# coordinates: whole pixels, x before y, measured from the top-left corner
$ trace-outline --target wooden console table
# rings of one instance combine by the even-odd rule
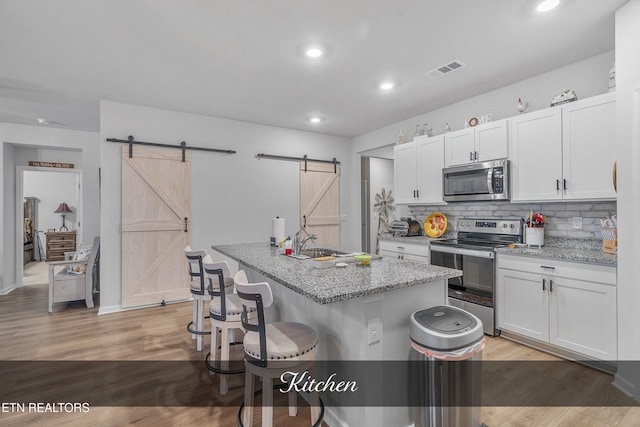
[[[69,232],[52,232],[46,233],[46,262],[57,261],[61,261],[65,259],[64,254],[66,252],[76,252],[76,231],[71,231]]]

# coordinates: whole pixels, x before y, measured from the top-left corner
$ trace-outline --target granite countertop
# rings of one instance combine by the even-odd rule
[[[499,254],[503,254],[527,256],[567,261],[606,265],[615,267],[617,264],[617,256],[613,254],[607,254],[602,251],[602,241],[595,239],[573,239],[546,237],[544,246],[540,247],[535,246],[531,247],[500,248],[495,251]]]
[[[315,268],[312,260],[298,260],[284,255],[276,248],[270,247],[268,243],[253,243],[251,244],[240,244],[212,246],[213,249],[257,271],[267,277],[320,304],[327,304],[364,296],[422,284],[435,282],[461,275],[461,271],[442,267],[434,266],[419,262],[391,258],[373,259],[370,266],[359,266],[352,262],[341,268],[333,266],[321,269]]]

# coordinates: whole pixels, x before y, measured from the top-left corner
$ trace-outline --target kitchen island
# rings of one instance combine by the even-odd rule
[[[319,337],[318,360],[392,361],[409,360],[413,352],[409,344],[409,316],[415,311],[446,303],[446,283],[449,278],[461,275],[461,271],[410,261],[386,258],[372,260],[370,267],[348,263],[346,267],[315,268],[312,260],[300,260],[282,255],[277,248],[272,248],[266,243],[211,246],[214,250],[238,262],[239,268],[245,270],[251,282],[269,282],[274,296],[274,305],[267,310],[267,321],[295,321],[308,324],[315,329]],[[327,407],[326,419],[330,425],[369,426],[410,425],[410,412],[407,408],[357,407],[337,407],[326,401]]]

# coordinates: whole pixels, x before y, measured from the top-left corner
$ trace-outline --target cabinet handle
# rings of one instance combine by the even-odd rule
[[[555,269],[555,267],[551,266],[549,266],[541,265],[540,267],[544,269],[556,270]]]
[[[397,249],[402,250],[404,250],[406,248],[398,246]]]
[[[413,190],[413,197],[416,198],[416,190]]]
[[[473,161],[474,160],[473,156],[473,152],[468,153],[470,154],[470,161]]]
[[[566,193],[567,187],[567,179],[563,179],[563,189]]]
[[[416,198],[419,198],[419,190],[416,190]]]
[[[188,232],[188,219],[186,216],[184,219],[184,231],[185,233]]]
[[[553,281],[551,278],[549,281],[549,288],[550,292],[553,292]]]
[[[546,289],[546,279],[543,278],[542,281],[542,290],[545,291]]]
[[[560,181],[558,178],[556,181],[556,190],[559,191],[560,189]]]
[[[476,151],[474,151],[474,160],[478,160],[478,152]]]

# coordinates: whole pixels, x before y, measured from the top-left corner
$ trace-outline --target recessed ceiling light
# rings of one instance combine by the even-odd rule
[[[310,47],[305,52],[308,57],[313,58],[317,58],[323,55],[323,51],[321,48],[317,47]]]
[[[536,9],[539,12],[545,12],[549,11],[553,9],[559,5],[559,0],[543,0],[543,1],[539,3]]]
[[[380,84],[380,89],[385,90],[390,90],[394,88],[395,87],[395,83],[388,81]]]
[[[313,117],[311,117],[308,119],[310,123],[316,124],[320,123],[322,120],[322,118],[315,116]]]
[[[40,124],[46,125],[49,124],[49,121],[45,119],[41,118],[37,118],[37,122]]]

